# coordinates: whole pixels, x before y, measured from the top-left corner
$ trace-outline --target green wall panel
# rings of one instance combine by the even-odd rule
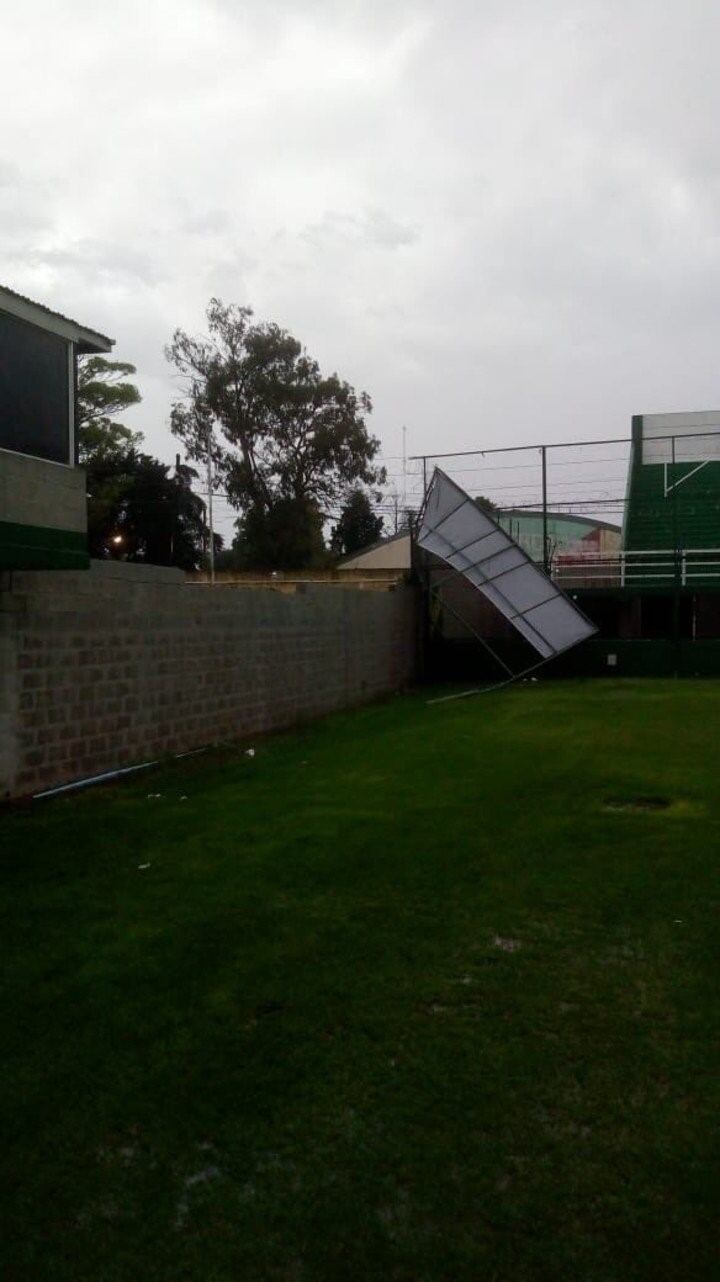
[[[683,641],[678,644],[663,640],[598,640],[592,639],[538,669],[537,675],[542,678],[622,676],[645,677],[673,676],[720,676],[720,640]],[[476,640],[434,642],[429,649],[425,676],[432,681],[501,681],[505,676],[502,670],[482,648]],[[504,640],[492,640],[493,649],[516,673],[534,660],[517,642]],[[616,665],[608,665],[608,655],[616,655]]]
[[[84,533],[0,521],[0,569],[59,569],[75,570],[88,568],[90,563],[87,548],[87,539]]]

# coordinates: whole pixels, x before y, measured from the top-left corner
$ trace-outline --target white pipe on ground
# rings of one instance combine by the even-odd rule
[[[135,765],[102,773],[79,780],[34,794],[32,799],[42,799],[70,791],[75,790],[144,769],[159,764],[159,760],[154,760]]]
[[[32,799],[42,799],[116,778],[160,764],[160,758],[142,763],[105,772],[37,793],[32,795]],[[174,754],[175,760],[207,752],[210,745],[180,753]]]

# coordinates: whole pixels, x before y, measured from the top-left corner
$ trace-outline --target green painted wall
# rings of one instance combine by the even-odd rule
[[[675,546],[674,536],[677,529],[677,546],[701,548],[720,547],[720,462],[710,462],[664,497],[664,468],[662,464],[644,464],[633,461],[625,535],[626,549],[671,548]],[[692,470],[693,464],[680,463],[667,466],[668,484],[679,481]]]
[[[625,551],[641,551],[669,549],[707,549],[720,548],[720,462],[709,462],[693,475],[688,475],[696,464],[682,463],[667,465],[667,484],[678,486],[665,495],[665,467],[661,464],[645,464],[639,461],[639,450],[633,449],[624,538]],[[720,586],[720,566],[715,566],[714,575],[693,577],[693,586]],[[635,586],[642,586],[653,581],[635,578]]]
[[[0,569],[6,570],[19,569],[63,569],[74,570],[87,569],[90,563],[87,548],[86,533],[0,521]]]
[[[654,677],[661,676],[720,676],[720,640],[684,641],[677,644],[668,640],[635,640],[629,641],[590,639],[539,669],[538,677],[543,679],[567,677],[632,676]],[[426,678],[431,681],[499,681],[505,679],[502,670],[479,645],[476,640],[435,642],[431,647],[426,666]],[[537,657],[520,643],[510,640],[492,640],[492,647],[515,673],[537,661]],[[612,667],[608,662],[608,655],[616,655],[616,663]]]
[[[543,561],[543,524],[542,513],[534,512],[501,512],[496,513],[497,521],[526,552],[536,561]],[[570,516],[548,513],[547,518],[547,528],[550,550],[562,551],[587,537],[594,527],[592,522],[577,520]]]

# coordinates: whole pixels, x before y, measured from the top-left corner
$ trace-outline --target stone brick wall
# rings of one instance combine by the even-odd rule
[[[341,586],[307,585],[290,594],[259,588],[208,587],[187,582],[179,571],[117,563],[95,563],[85,573],[24,572],[1,576],[0,602],[0,796],[18,796],[141,761],[267,731],[362,702],[407,685],[414,675],[416,640],[414,592],[406,584],[371,592]]]

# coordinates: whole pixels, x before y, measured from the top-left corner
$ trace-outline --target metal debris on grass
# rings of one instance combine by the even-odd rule
[[[198,1185],[207,1184],[212,1180],[220,1177],[221,1171],[217,1166],[211,1165],[199,1171],[185,1179],[183,1193],[177,1205],[174,1226],[178,1230],[184,1227],[190,1210],[190,1201],[189,1194],[191,1189]]]
[[[517,951],[522,947],[520,940],[509,938],[504,938],[496,934],[493,940],[494,946],[506,952],[511,953]]]

